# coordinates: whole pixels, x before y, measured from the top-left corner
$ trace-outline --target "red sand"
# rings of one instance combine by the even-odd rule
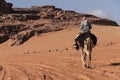
[[[98,42],[96,47],[94,49],[93,47],[92,58],[92,65],[93,69],[84,69],[82,66],[80,51],[77,51],[71,47],[74,43],[74,39],[75,35],[79,32],[79,27],[77,26],[60,31],[53,32],[47,33],[41,34],[43,35],[36,36],[32,38],[21,46],[17,46],[11,47],[9,46],[10,40],[0,45],[0,64],[1,64],[3,68],[0,72],[0,80],[120,80],[120,33],[120,29],[119,27],[101,26],[95,26],[94,24],[92,31],[98,38]]]

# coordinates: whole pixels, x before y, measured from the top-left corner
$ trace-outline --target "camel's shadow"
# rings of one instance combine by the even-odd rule
[[[118,62],[114,63],[111,63],[98,66],[96,67],[113,67],[114,66],[115,67],[120,66],[120,62],[116,63]],[[96,68],[95,66],[94,68]]]
[[[120,66],[120,63],[111,63],[110,66]]]

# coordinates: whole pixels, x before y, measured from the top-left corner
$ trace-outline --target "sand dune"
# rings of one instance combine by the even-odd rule
[[[93,69],[84,69],[82,66],[80,51],[77,51],[71,47],[74,43],[74,39],[75,35],[79,32],[79,27],[77,26],[71,27],[67,29],[60,31],[45,33],[38,36],[33,37],[21,46],[16,46],[10,47],[9,44],[11,41],[9,40],[6,42],[0,45],[0,64],[2,65],[2,69],[0,72],[0,80],[119,80],[120,78],[120,42],[120,29],[119,27],[105,26],[99,26],[93,25],[93,27],[92,32],[98,37],[98,41],[97,45],[94,49],[93,47],[92,60],[92,65]]]

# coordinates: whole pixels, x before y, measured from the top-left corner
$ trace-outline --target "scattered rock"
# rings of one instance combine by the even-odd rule
[[[56,51],[59,51],[57,48]]]
[[[51,52],[51,50],[47,50],[50,52]]]
[[[110,44],[113,44],[113,42],[110,42]]]
[[[64,49],[67,50],[68,50],[68,48]]]
[[[0,70],[2,70],[2,65],[0,65]]]

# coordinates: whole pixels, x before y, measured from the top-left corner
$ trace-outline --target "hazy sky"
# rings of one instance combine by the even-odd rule
[[[101,17],[103,17],[111,19],[115,21],[120,25],[120,8],[119,10],[120,6],[120,0],[7,0],[5,1],[13,3],[14,7],[24,7],[22,8],[26,7],[37,6],[49,5],[53,5],[57,7],[58,8],[62,8],[64,10],[71,10],[81,13],[87,13],[95,15]]]

